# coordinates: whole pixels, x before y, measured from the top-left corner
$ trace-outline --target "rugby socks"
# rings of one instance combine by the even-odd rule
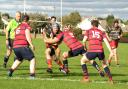
[[[107,67],[105,67],[104,70],[107,75],[108,76],[110,81],[112,80],[112,76],[110,72],[110,69]]]
[[[98,64],[97,64],[94,60],[92,65],[96,70],[100,71],[100,68]]]
[[[52,68],[52,60],[51,59],[47,59],[48,68],[52,69],[50,68]]]
[[[63,60],[64,68],[68,69],[68,60]]]
[[[86,64],[81,65],[82,67],[84,78],[87,79],[89,78],[88,70]]]
[[[59,68],[63,68],[63,65],[61,61],[59,60],[55,60],[55,62],[61,67]]]
[[[9,59],[9,56],[5,56],[4,59],[4,63],[7,63]]]
[[[9,69],[8,74],[9,78],[10,76],[11,78],[14,71],[13,69]]]
[[[35,77],[35,73],[30,73],[30,77]]]

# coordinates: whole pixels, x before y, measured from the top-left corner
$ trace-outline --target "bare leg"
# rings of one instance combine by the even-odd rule
[[[15,61],[10,69],[9,68],[8,76],[11,77],[13,73],[16,69],[21,63],[21,61],[17,60],[15,60]]]
[[[34,57],[30,62],[30,75],[31,77],[35,77],[35,70],[36,62]]]

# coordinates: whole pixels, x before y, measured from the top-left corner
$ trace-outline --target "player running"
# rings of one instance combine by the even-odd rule
[[[112,58],[114,57],[115,61],[117,66],[119,66],[119,60],[117,52],[117,49],[119,41],[122,36],[122,32],[123,34],[121,27],[120,28],[118,20],[115,20],[112,28],[109,30],[108,35],[110,39],[110,44],[114,55],[112,55],[110,54],[108,59],[108,63],[110,66]]]
[[[83,70],[84,80],[87,81],[89,80],[89,77],[86,66],[86,62],[90,61],[88,62],[93,62],[94,67],[95,66],[98,71],[100,70],[95,63],[95,62],[92,61],[96,60],[94,59],[98,57],[98,58],[102,63],[102,67],[103,67],[105,72],[108,76],[109,77],[109,81],[113,83],[112,76],[108,67],[106,63],[104,52],[103,46],[102,43],[103,40],[106,44],[106,45],[108,48],[111,54],[113,54],[111,48],[107,39],[106,34],[99,29],[98,28],[99,23],[98,20],[92,20],[91,24],[92,24],[93,27],[90,29],[86,31],[83,41],[85,42],[85,45],[87,40],[88,40],[88,49],[86,55],[84,55],[81,61],[82,68]]]
[[[20,64],[22,63],[23,59],[25,59],[29,61],[30,61],[30,77],[33,78],[35,77],[35,58],[34,54],[32,50],[34,50],[34,46],[33,46],[31,38],[30,33],[31,28],[27,22],[29,21],[29,17],[28,15],[24,15],[23,18],[23,22],[16,28],[15,33],[15,37],[13,45],[13,49],[15,54],[17,57],[17,58],[9,70],[8,75],[10,77],[11,77],[13,73]],[[30,45],[31,49],[29,47]]]

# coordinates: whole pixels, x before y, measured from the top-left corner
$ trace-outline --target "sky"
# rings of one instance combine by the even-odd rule
[[[62,0],[62,15],[66,15],[74,11],[78,11],[79,12],[81,16],[92,16],[101,17],[105,17],[111,14],[113,14],[116,18],[127,19],[128,19],[128,0]],[[48,16],[52,16],[53,15],[57,16],[61,16],[61,0],[25,0],[25,10],[27,13],[32,12],[38,12],[46,14],[48,14]],[[0,0],[0,12],[5,13],[5,12],[9,13],[14,16],[16,11],[19,11],[24,12],[24,0]]]

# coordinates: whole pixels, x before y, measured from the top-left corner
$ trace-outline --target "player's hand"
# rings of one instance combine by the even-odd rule
[[[32,50],[34,51],[35,49],[36,48],[32,45],[30,45]]]
[[[8,39],[7,41],[6,39],[6,45],[10,44],[9,43]]]
[[[122,37],[118,36],[119,39]]]

